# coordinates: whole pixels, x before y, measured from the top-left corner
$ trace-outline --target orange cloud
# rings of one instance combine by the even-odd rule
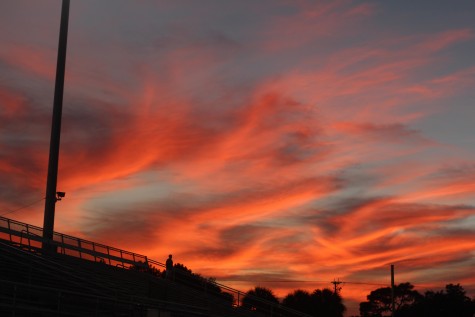
[[[282,297],[294,289],[331,287],[330,281],[337,277],[349,283],[343,285],[342,295],[353,304],[363,300],[370,291],[389,282],[389,264],[396,264],[399,282],[407,280],[423,287],[443,287],[443,282],[459,282],[473,290],[474,280],[461,275],[473,267],[473,216],[473,149],[439,140],[431,124],[434,116],[452,111],[460,94],[470,94],[474,71],[473,63],[457,60],[457,46],[474,39],[471,28],[449,29],[437,33],[417,32],[409,36],[387,29],[367,33],[364,40],[349,41],[377,12],[374,6],[341,1],[324,3],[302,2],[281,4],[291,11],[274,8],[267,18],[237,32],[223,24],[218,31],[198,28],[200,18],[162,25],[164,36],[153,23],[139,31],[152,30],[143,38],[130,39],[127,31],[96,48],[79,24],[70,41],[77,49],[68,61],[58,188],[68,193],[57,206],[57,230],[141,253],[162,261],[169,254],[198,273],[217,277],[245,291],[257,283],[271,287]],[[43,196],[52,98],[44,90],[52,84],[55,55],[44,48],[9,44],[0,51],[1,66],[12,79],[19,78],[30,84],[18,85],[15,80],[3,80],[0,89],[0,187],[1,207],[12,211],[29,197]],[[42,205],[14,215],[17,219],[41,223]],[[128,24],[121,27],[138,37],[142,34]],[[76,13],[79,20],[87,10]]]

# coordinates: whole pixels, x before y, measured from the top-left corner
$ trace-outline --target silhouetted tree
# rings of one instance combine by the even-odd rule
[[[282,304],[284,306],[290,308],[309,314],[313,315],[313,305],[311,295],[308,291],[298,289],[284,297]]]
[[[174,266],[174,281],[192,288],[197,289],[206,293],[210,295],[216,296],[218,299],[231,306],[234,302],[234,298],[232,294],[226,292],[222,292],[221,288],[217,285],[214,278],[205,278],[199,274],[193,273],[191,269],[180,263],[176,263]]]
[[[160,277],[162,274],[160,270],[146,262],[139,261],[138,263],[130,266],[129,268],[137,271],[149,273],[153,275],[158,276]]]
[[[188,268],[184,265],[180,263],[176,263],[175,265],[174,263],[174,268],[173,272],[174,272],[173,280],[178,283],[182,284],[195,288],[204,289],[204,282],[202,277],[198,274],[193,273],[191,269]],[[165,277],[164,275],[161,277]]]
[[[446,285],[445,290],[437,291],[427,291],[423,296],[413,289],[411,283],[404,283],[397,286],[395,290],[396,304],[394,317],[473,317],[475,313],[475,301],[466,296],[465,290],[459,285],[450,284]],[[371,292],[368,296],[368,301],[360,303],[360,311],[361,317],[378,317],[390,314],[390,304],[391,300],[389,287],[385,288],[381,288]]]
[[[419,316],[444,317],[449,317],[453,316],[462,317],[472,317],[475,313],[475,301],[466,296],[466,293],[462,286],[458,284],[447,284],[445,289],[437,292],[431,291],[426,292],[423,301],[413,310],[419,314]]]
[[[233,294],[226,292],[222,291],[220,287],[216,284],[216,279],[211,277],[212,278],[202,278],[204,279],[205,291],[209,294],[215,296],[224,302],[231,306],[234,304],[234,298]]]
[[[327,289],[321,290],[317,289],[312,293],[302,290],[297,290],[285,297],[282,302],[283,306],[291,308],[308,314],[312,316],[325,317],[342,317],[344,312],[346,311],[346,307],[343,305],[341,296],[332,292],[331,290]]]
[[[312,303],[314,303],[315,311],[314,316],[325,317],[342,317],[345,311],[346,311],[346,307],[343,305],[341,296],[337,293],[335,293],[329,289],[325,289],[321,290],[317,289],[311,295]]]
[[[231,306],[233,306],[234,302],[234,295],[230,293],[221,291],[221,293],[219,295],[222,301],[230,305]]]
[[[383,287],[385,288],[380,288],[373,291],[367,296],[368,301],[360,303],[360,311],[361,317],[380,317],[386,314],[390,315],[391,311],[391,287]],[[395,299],[395,315],[396,317],[398,312],[407,311],[413,305],[422,299],[422,295],[412,289],[415,287],[409,283],[401,283],[395,287],[394,293]]]
[[[274,305],[279,304],[279,302],[277,298],[271,290],[263,287],[256,287],[248,291],[244,297],[242,301],[242,307],[254,311],[259,312],[265,315],[271,315],[274,309]]]

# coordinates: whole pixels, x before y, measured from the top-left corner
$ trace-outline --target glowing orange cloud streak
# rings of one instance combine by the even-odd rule
[[[406,202],[411,201],[416,201],[431,200],[443,198],[448,197],[462,197],[467,195],[470,196],[475,190],[475,183],[470,179],[462,180],[458,182],[450,184],[445,184],[437,187],[433,187],[422,191],[406,195],[399,200]]]
[[[127,32],[98,48],[102,56],[86,45],[102,39],[100,34],[91,41],[84,30],[76,30],[81,38],[71,37],[71,46],[77,48],[69,61],[59,186],[69,194],[58,206],[57,230],[138,252],[162,261],[171,251],[177,260],[201,274],[232,280],[235,286],[246,291],[260,281],[283,297],[293,289],[331,287],[330,281],[336,277],[351,281],[389,283],[388,264],[396,263],[399,282],[408,281],[430,286],[461,281],[473,289],[474,279],[460,277],[459,271],[468,271],[473,265],[473,232],[467,227],[473,219],[473,149],[439,141],[431,126],[432,117],[451,111],[459,93],[469,94],[474,82],[474,66],[457,59],[456,47],[472,43],[473,29],[449,27],[432,34],[419,30],[406,35],[392,28],[366,32],[364,38],[357,37],[364,26],[380,11],[378,6],[340,1],[321,3],[307,1],[283,3],[292,10],[275,9],[271,16],[252,25],[252,37],[246,38],[245,29],[235,33],[221,24],[218,35],[192,29],[201,27],[201,17],[195,16],[182,28],[166,24],[148,38],[118,43]],[[0,158],[0,172],[10,176],[5,183],[43,193],[43,178],[40,166],[47,166],[45,152],[20,137],[17,142],[0,143],[0,149],[14,154],[18,147],[25,160]],[[0,50],[0,59],[10,68],[38,82],[52,81],[53,55],[46,49],[18,45]],[[46,104],[33,89],[27,93],[21,88],[0,88],[0,116],[17,123],[26,113],[37,113],[29,101]],[[376,286],[347,285],[343,289],[343,297],[359,303]],[[280,279],[322,281],[326,283],[276,283]],[[29,209],[22,221],[40,218]],[[463,170],[463,174],[444,170],[448,165]],[[136,32],[135,23],[118,28]],[[6,134],[19,131],[8,127]],[[28,126],[35,121],[27,116]]]

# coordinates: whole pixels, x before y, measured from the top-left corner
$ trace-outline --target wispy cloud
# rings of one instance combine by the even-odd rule
[[[76,13],[72,14],[58,186],[68,194],[58,205],[57,230],[140,252],[160,260],[170,253],[195,271],[221,278],[244,290],[256,281],[274,287],[280,296],[293,289],[327,287],[333,278],[379,284],[387,283],[388,265],[395,262],[402,278],[427,287],[456,281],[473,290],[475,282],[454,271],[467,272],[473,267],[473,225],[474,149],[438,139],[433,118],[458,110],[454,116],[462,120],[470,101],[471,91],[475,77],[473,60],[465,60],[460,48],[473,45],[473,25],[447,25],[443,30],[428,32],[415,28],[411,35],[376,22],[385,5],[350,2],[273,1],[253,5],[234,3],[215,11],[197,7],[202,15],[187,16],[180,5],[145,2],[136,6],[123,5],[106,17],[108,26],[91,35],[90,29],[101,24],[97,9],[86,2],[78,3]],[[7,40],[0,50],[0,207],[12,210],[27,197],[42,196],[46,172],[55,54],[50,42],[46,43]],[[366,293],[377,285],[346,286],[342,294],[351,301],[363,300]],[[35,206],[13,216],[26,221],[41,221],[41,208]],[[153,13],[155,20],[138,19]],[[120,19],[127,10],[131,19]]]

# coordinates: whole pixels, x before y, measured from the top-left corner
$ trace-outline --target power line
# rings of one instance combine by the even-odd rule
[[[241,282],[264,283],[305,283],[326,284],[333,284],[333,281],[313,280],[257,280],[235,279],[219,279],[220,281],[233,282]],[[386,288],[390,284],[365,282],[360,282],[354,281],[356,282],[348,281],[338,281],[340,285],[341,284],[353,284],[360,285],[381,286],[385,286]]]
[[[389,284],[385,283],[387,284],[381,283],[376,283],[360,282],[353,282],[341,281],[341,283],[348,284],[354,284],[363,285],[380,286],[389,286]]]
[[[44,197],[39,200],[37,200],[27,205],[25,205],[16,209],[8,211],[0,215],[1,216],[5,216],[5,215],[13,213],[26,208],[36,204],[39,202],[44,200],[45,199]]]

